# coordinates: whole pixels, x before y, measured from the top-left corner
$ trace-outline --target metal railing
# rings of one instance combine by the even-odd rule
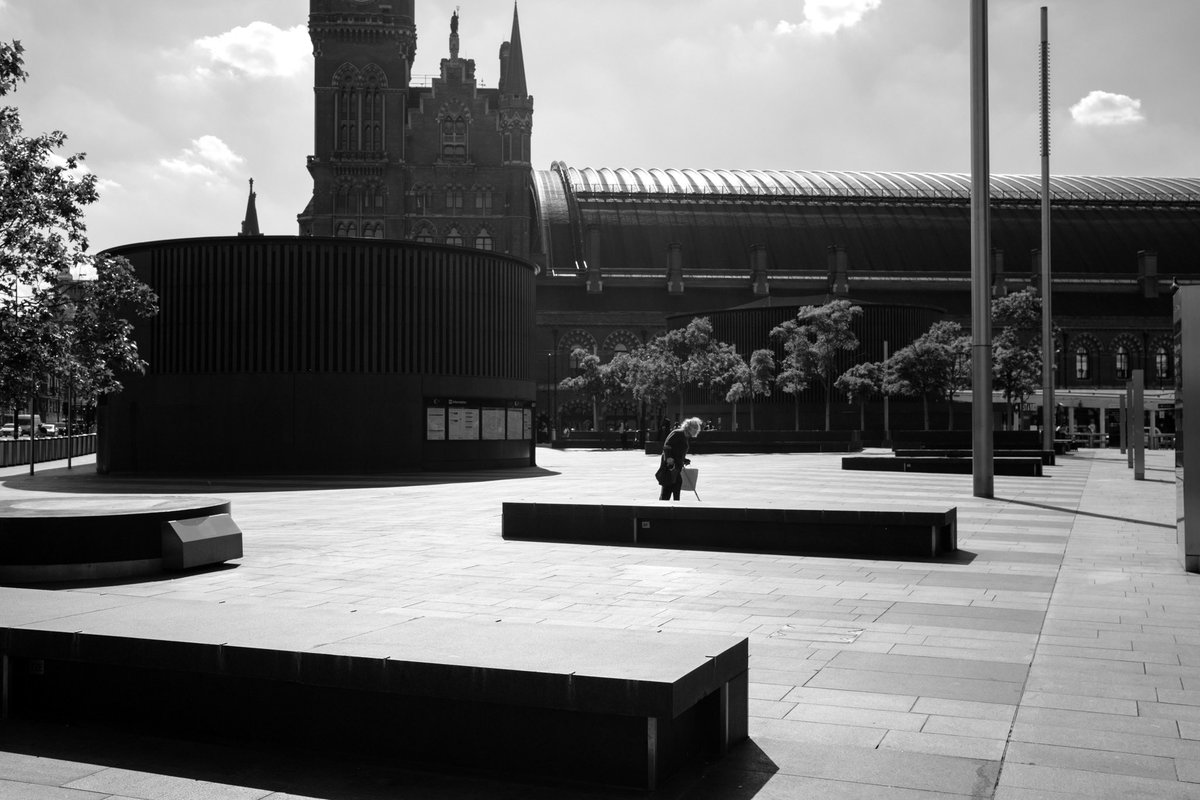
[[[29,464],[31,449],[35,457],[35,463],[40,463],[65,459],[71,457],[91,454],[96,452],[96,433],[69,436],[40,437],[36,439],[0,439],[0,467],[4,467]]]

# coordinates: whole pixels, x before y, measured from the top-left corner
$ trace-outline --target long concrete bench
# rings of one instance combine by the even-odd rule
[[[748,720],[747,639],[568,626],[513,624],[180,601],[89,593],[0,588],[0,711],[4,716],[128,727],[170,737],[214,737],[324,752],[339,751],[437,768],[563,779],[652,789],[685,762],[718,754],[746,737]]]
[[[932,457],[971,458],[973,454],[972,449],[950,449],[896,448],[892,451],[896,457]],[[1055,450],[1027,449],[995,449],[992,456],[1005,458],[1020,457],[1028,458],[1033,457],[1040,458],[1044,466],[1055,466]]]
[[[25,583],[125,578],[205,567],[243,557],[242,532],[232,518],[229,501],[207,497],[139,495],[75,495],[68,498],[39,497],[0,501],[0,582]]]
[[[695,451],[707,454],[744,453],[836,453],[861,452],[863,448],[861,441],[810,441],[786,440],[774,442],[766,441],[736,441],[705,439],[702,434],[702,438],[692,445]],[[646,442],[644,454],[656,456],[662,454],[662,442]]]
[[[743,508],[664,504],[643,506],[507,502],[503,504],[502,534],[505,539],[799,554],[833,556],[871,556],[935,558],[957,550],[957,509],[953,507],[880,507],[853,509]]]
[[[953,474],[971,474],[973,470],[973,459],[969,457],[949,457],[927,456],[911,457],[889,456],[849,456],[842,459],[842,469],[849,470],[894,471]],[[993,462],[993,472],[997,475],[1039,477],[1043,476],[1043,466],[1041,457],[994,457]]]

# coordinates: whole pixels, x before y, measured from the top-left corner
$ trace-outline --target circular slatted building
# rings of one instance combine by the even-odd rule
[[[160,314],[138,324],[134,337],[149,366],[146,375],[125,380],[126,390],[107,399],[100,410],[98,469],[102,472],[305,474],[369,473],[530,465],[532,458],[534,267],[521,259],[477,250],[397,241],[275,237],[230,237],[138,243],[110,251],[130,259],[138,276],[159,295]]]

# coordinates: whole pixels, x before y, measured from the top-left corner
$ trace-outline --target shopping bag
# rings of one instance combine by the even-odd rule
[[[682,491],[691,491],[696,494],[697,500],[700,499],[696,490],[696,486],[698,479],[698,468],[684,467],[681,472],[682,482]]]

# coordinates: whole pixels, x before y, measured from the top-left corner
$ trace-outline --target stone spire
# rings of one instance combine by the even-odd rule
[[[456,8],[452,15],[450,23],[450,33],[449,42],[450,58],[456,61],[459,57],[460,42],[458,31],[459,19],[458,8]]]
[[[249,179],[249,193],[245,216],[241,224],[241,230],[238,236],[261,236],[257,215],[255,202],[256,198],[256,194],[253,189],[253,178]]]
[[[524,98],[528,95],[519,25],[517,4],[514,2],[514,10],[512,31],[507,52],[506,63],[502,65],[503,79],[500,88],[502,95],[517,98]]]

